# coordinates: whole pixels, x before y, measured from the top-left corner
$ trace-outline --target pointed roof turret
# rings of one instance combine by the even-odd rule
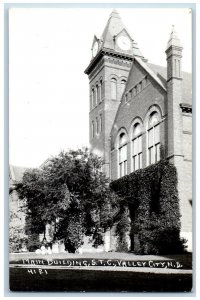
[[[125,59],[132,60],[133,57],[138,57],[145,61],[147,61],[142,54],[137,44],[131,37],[124,25],[118,12],[114,9],[111,13],[104,30],[102,34],[101,38],[94,37],[92,45],[92,56],[91,61],[89,65],[85,71],[86,74],[88,74],[94,66],[105,53],[108,55],[122,57],[122,55]]]
[[[108,48],[114,49],[114,39],[125,27],[121,20],[120,16],[116,10],[114,9],[110,15],[110,16],[105,28],[101,37],[103,47]]]
[[[170,48],[171,46],[180,47],[182,48],[182,46],[179,38],[175,29],[175,27],[176,26],[172,25],[172,32],[171,32],[169,40],[167,44],[167,48],[166,50]]]
[[[120,52],[125,52],[131,55],[142,57],[144,57],[143,56],[138,47],[137,44],[131,37],[123,23],[119,14],[114,8],[111,14],[108,21],[100,39],[101,43],[101,48],[105,48]],[[130,42],[130,48],[126,50],[122,48],[118,48],[117,41],[117,39],[121,36],[127,36]]]

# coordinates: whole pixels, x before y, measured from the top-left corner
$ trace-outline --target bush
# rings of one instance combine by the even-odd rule
[[[115,249],[119,252],[128,252],[129,249],[127,239],[127,234],[130,229],[130,224],[128,216],[128,213],[126,207],[121,208],[121,209],[120,213],[121,217],[116,226],[115,233],[117,237],[117,249]]]
[[[166,160],[163,160],[158,163],[130,174],[112,182],[110,186],[121,198],[125,199],[124,205],[128,207],[132,225],[131,232],[132,235],[137,234],[139,243],[137,243],[137,247],[133,249],[135,253],[142,254],[160,254],[179,253],[184,250],[184,242],[180,238],[180,222],[179,201],[177,187],[177,175],[175,166],[171,164]],[[121,217],[123,220],[123,215]]]
[[[29,235],[28,243],[27,244],[27,248],[29,252],[35,252],[38,248],[39,250],[41,246],[41,242],[39,240],[39,236],[36,232],[35,234],[33,233]]]

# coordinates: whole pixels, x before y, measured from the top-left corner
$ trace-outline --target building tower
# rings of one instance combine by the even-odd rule
[[[183,75],[181,66],[182,52],[182,46],[175,30],[174,25],[168,42],[166,51],[167,59],[167,99],[168,139],[168,159],[176,166],[178,179],[178,190],[180,201],[181,225],[181,236],[185,238],[188,242],[189,249],[191,249],[192,241],[192,208],[191,206],[192,184],[191,180],[192,176],[192,150],[189,148],[192,143],[191,135],[192,125],[191,105],[185,103],[183,102],[188,101],[183,94],[183,89],[182,85],[183,79]]]
[[[131,37],[123,24],[119,15],[116,10],[113,10],[101,37],[101,38],[94,37],[92,45],[92,58],[88,66],[85,71],[89,78],[90,94],[90,106],[89,123],[90,145],[93,152],[99,156],[101,156],[104,162],[103,169],[107,177],[110,177],[110,133],[126,83],[132,62],[133,56],[137,56],[143,59],[143,57],[137,45]]]

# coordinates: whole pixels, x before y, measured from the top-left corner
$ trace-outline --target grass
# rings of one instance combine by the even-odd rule
[[[38,274],[40,273],[32,274],[28,273],[25,269],[10,268],[10,291],[32,291],[57,292],[55,291],[64,292],[131,292],[190,292],[192,288],[192,278],[191,274],[163,274],[132,272],[123,272],[117,271],[113,272],[108,270],[91,271],[82,269],[80,270],[69,269],[59,270],[52,269],[48,270],[48,274]]]

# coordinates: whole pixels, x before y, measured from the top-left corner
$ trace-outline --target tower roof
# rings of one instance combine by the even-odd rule
[[[143,57],[142,53],[141,53],[139,48],[138,48],[137,44],[131,37],[122,21],[120,16],[118,12],[114,9],[111,13],[105,28],[102,34],[101,39],[102,47],[109,49],[116,50],[115,47],[115,37],[117,37],[119,35],[123,34],[129,37],[132,43],[131,53],[128,54],[134,54],[132,55]]]
[[[182,46],[179,38],[174,25],[172,25],[172,31],[170,35],[169,41],[168,41],[166,50],[170,48],[171,46],[180,47],[182,48]]]

